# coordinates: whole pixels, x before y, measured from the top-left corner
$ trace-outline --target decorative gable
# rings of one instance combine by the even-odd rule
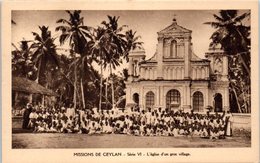
[[[192,31],[181,26],[177,24],[177,23],[176,19],[173,19],[173,21],[171,25],[162,30],[158,32],[158,36],[160,37],[161,36],[166,37],[170,35],[176,35],[185,34],[183,35],[187,34],[190,35]]]

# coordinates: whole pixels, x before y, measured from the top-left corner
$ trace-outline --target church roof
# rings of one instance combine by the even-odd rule
[[[175,20],[174,18],[172,24],[168,26],[162,30],[158,32],[158,34],[162,34],[171,32],[178,33],[191,33],[192,31],[181,26],[177,24],[176,18]]]

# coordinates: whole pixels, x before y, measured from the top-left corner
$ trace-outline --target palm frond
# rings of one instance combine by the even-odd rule
[[[35,36],[35,40],[41,42],[43,42],[42,37],[41,39],[40,35],[35,32],[32,32],[33,36]]]
[[[57,26],[55,29],[56,33],[58,31],[62,31],[63,33],[70,30],[70,27],[68,26]]]
[[[219,16],[215,14],[213,14],[213,17],[220,22],[224,22],[224,20]]]
[[[60,35],[59,39],[60,45],[63,45],[69,37],[70,35],[71,34],[66,34],[68,33]]]
[[[243,14],[239,16],[238,16],[235,18],[234,19],[235,22],[240,22],[247,17],[251,16],[250,15],[250,12],[248,12]]]
[[[55,22],[58,23],[69,24],[71,27],[72,23],[65,19],[59,19]]]
[[[223,26],[221,23],[217,22],[206,22],[202,24],[210,25],[214,28],[218,28]]]

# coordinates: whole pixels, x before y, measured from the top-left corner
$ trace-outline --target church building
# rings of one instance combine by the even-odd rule
[[[128,71],[129,77],[126,83],[126,107],[137,105],[143,109],[149,108],[154,109],[158,108],[179,109],[186,111],[194,110],[194,112],[206,112],[208,108],[212,108],[216,112],[220,112],[225,110],[229,110],[229,92],[228,69],[228,59],[224,52],[219,47],[210,47],[208,52],[205,55],[206,59],[202,59],[195,55],[192,48],[192,31],[177,24],[176,18],[175,20],[174,18],[172,24],[164,29],[158,32],[158,42],[155,54],[149,59],[145,59],[145,53],[144,49],[136,49],[130,52],[129,57],[129,64]]]

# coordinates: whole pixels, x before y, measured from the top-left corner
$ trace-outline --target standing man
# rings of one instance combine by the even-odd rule
[[[232,136],[232,129],[233,117],[231,113],[229,112],[231,111],[227,111],[227,113],[225,117],[226,117],[226,136]]]
[[[32,111],[32,107],[30,103],[27,103],[26,110],[24,111],[23,118],[23,123],[22,128],[24,129],[28,129],[29,119],[30,121],[29,116]]]

